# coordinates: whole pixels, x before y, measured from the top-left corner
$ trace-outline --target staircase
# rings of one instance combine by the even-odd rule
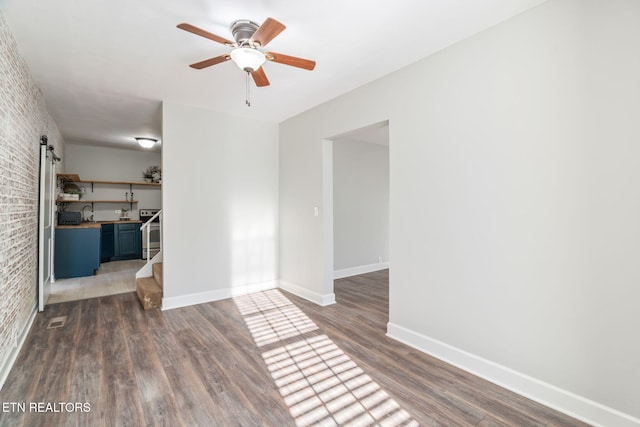
[[[141,277],[136,279],[136,292],[144,310],[155,309],[161,308],[163,292],[162,283],[162,262],[157,262],[152,265],[152,271],[153,275],[150,277]]]
[[[162,247],[162,210],[160,210],[141,226],[141,231],[147,230],[145,234],[147,238],[146,245],[147,250],[145,255],[146,263],[136,274],[136,292],[144,310],[157,309],[161,308],[163,292],[163,283],[162,262],[163,258]],[[150,242],[150,224],[158,217],[159,231],[159,236],[160,250],[151,259]]]

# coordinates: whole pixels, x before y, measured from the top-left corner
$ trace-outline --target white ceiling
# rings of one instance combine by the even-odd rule
[[[281,0],[0,0],[0,6],[63,137],[68,141],[109,145],[131,145],[135,136],[161,136],[161,100],[170,100],[239,116],[274,122],[281,121],[398,69],[545,1],[541,0],[326,0],[319,1]],[[268,45],[267,50],[317,60],[316,70],[308,71],[269,62],[263,67],[272,85],[262,88],[251,87],[251,108],[245,106],[245,75],[231,61],[202,70],[190,69],[189,64],[228,52],[225,46],[177,29],[177,23],[187,22],[232,40],[228,24],[237,19],[249,19],[261,23],[267,17],[273,17],[288,27]]]

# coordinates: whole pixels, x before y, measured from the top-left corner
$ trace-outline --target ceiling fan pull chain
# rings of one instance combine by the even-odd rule
[[[249,72],[246,72],[246,97],[245,95],[246,100],[245,102],[247,106],[248,107],[250,107],[251,106],[250,101],[250,91]]]

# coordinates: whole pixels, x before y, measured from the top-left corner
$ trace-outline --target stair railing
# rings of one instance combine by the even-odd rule
[[[146,237],[146,252],[144,255],[147,263],[149,263],[150,258],[150,226],[154,221],[157,217],[160,220],[158,221],[159,227],[159,251],[162,252],[163,243],[162,234],[162,210],[160,210],[143,224],[140,229]],[[146,233],[144,233],[145,229],[146,227]]]

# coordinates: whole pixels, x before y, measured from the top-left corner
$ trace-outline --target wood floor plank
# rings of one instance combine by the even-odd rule
[[[159,425],[182,426],[293,426],[305,419],[285,402],[296,396],[277,386],[266,355],[321,338],[329,340],[416,421],[425,426],[581,426],[585,424],[508,391],[391,339],[385,335],[388,321],[388,271],[383,271],[337,280],[335,284],[336,305],[322,307],[283,291],[269,291],[255,295],[255,299],[268,302],[257,312],[248,313],[239,298],[166,311],[143,311],[134,293],[52,305],[43,313],[38,314],[23,348],[0,394],[0,402],[89,402],[90,413],[0,413],[0,426],[58,426],[62,425],[121,426]],[[58,329],[46,329],[49,319],[67,315],[67,325]],[[289,327],[288,323],[302,322],[302,316],[316,328]],[[278,338],[275,332],[279,328],[289,331]],[[312,367],[322,365],[308,355]],[[321,382],[303,390],[317,390]],[[276,338],[262,341],[269,332]],[[323,405],[334,405],[337,400],[327,400]],[[362,399],[373,398],[372,394],[363,394]],[[295,382],[286,390],[296,390]],[[286,368],[288,361],[277,362]],[[337,395],[346,399],[348,393]]]
[[[219,311],[212,311],[201,305],[195,307],[196,331],[202,335],[206,329],[215,334],[216,339],[219,343],[219,348],[224,348],[225,352],[218,352],[215,359],[220,371],[228,382],[227,390],[232,392],[250,413],[259,414],[259,423],[266,425],[282,425],[289,419],[280,415],[282,411],[265,410],[263,409],[278,407],[286,409],[272,381],[266,375],[265,366],[245,328],[238,322],[231,321],[228,316],[223,317],[218,316]],[[228,309],[224,311],[229,315],[234,312],[226,301]]]
[[[456,425],[462,426],[476,425],[486,415],[485,411],[453,395],[447,395],[444,389],[436,381],[424,382],[422,377],[415,375],[415,368],[409,364],[398,364],[397,361],[402,359],[407,352],[403,354],[392,347],[380,346],[371,340],[372,335],[376,337],[374,341],[387,340],[381,330],[373,331],[372,322],[361,322],[350,324],[342,318],[323,313],[321,318],[317,312],[314,317],[325,326],[323,330],[362,367],[369,371],[374,379],[386,389],[393,390],[397,400],[403,402],[402,406],[411,412],[418,414],[429,414],[425,416],[415,416],[421,424]],[[420,395],[419,402],[414,398],[417,391]],[[296,302],[300,304],[307,304],[301,301]],[[372,352],[372,347],[378,351]],[[295,296],[288,296],[297,300]],[[411,411],[412,407],[417,410]]]
[[[131,296],[123,295],[117,295],[112,297],[100,298],[100,305],[99,316],[104,326],[103,330],[106,335],[102,346],[103,350],[101,360],[104,372],[100,386],[103,398],[96,402],[92,401],[93,405],[92,411],[100,414],[103,418],[108,420],[107,426],[135,426],[144,425],[143,407],[135,376],[134,362],[131,357],[125,331],[126,315],[131,309]]]
[[[97,338],[104,333],[100,317],[91,314],[97,311],[100,300],[94,299],[81,306],[78,313],[80,321],[76,330],[76,334],[73,338],[76,351],[74,360],[68,363],[72,363],[69,393],[66,397],[66,401],[74,404],[101,400],[101,391],[102,377],[104,373],[102,363],[103,341]],[[77,425],[90,423],[97,426],[105,425],[104,421],[108,418],[97,412],[90,413],[65,413],[65,424],[59,425]]]
[[[202,335],[192,330],[187,330],[180,335],[181,343],[191,350],[190,362],[194,371],[198,372],[209,395],[220,408],[225,408],[220,415],[226,420],[222,425],[259,425],[260,416],[248,410],[245,396],[238,387],[242,384],[241,371],[223,355],[225,343],[212,336],[203,341]]]
[[[46,342],[49,351],[43,352],[36,360],[36,365],[30,366],[38,371],[38,379],[30,384],[28,393],[18,400],[26,402],[28,407],[30,403],[48,402],[53,404],[57,402],[66,402],[70,391],[72,372],[69,368],[69,361],[72,365],[77,350],[73,344],[79,328],[80,307],[73,307],[69,312],[74,314],[69,316],[66,311],[50,313],[57,315],[53,317],[47,316],[38,323],[41,342]],[[47,413],[27,410],[21,418],[21,422],[23,426],[40,425],[46,426],[53,425],[59,425],[64,426],[67,422],[66,413],[56,412],[56,405],[52,405],[51,412]],[[47,329],[50,320],[61,315],[67,315],[66,326],[62,328]],[[55,390],[56,400],[47,400],[46,396],[52,396]],[[32,332],[36,331],[35,327]]]
[[[188,425],[195,425],[190,413],[179,414],[176,410],[178,406],[175,397],[174,392],[171,388],[169,381],[157,354],[153,352],[150,337],[139,334],[134,334],[126,337],[129,350],[133,363],[135,376],[139,392],[145,419],[147,425],[169,425],[173,426]]]

